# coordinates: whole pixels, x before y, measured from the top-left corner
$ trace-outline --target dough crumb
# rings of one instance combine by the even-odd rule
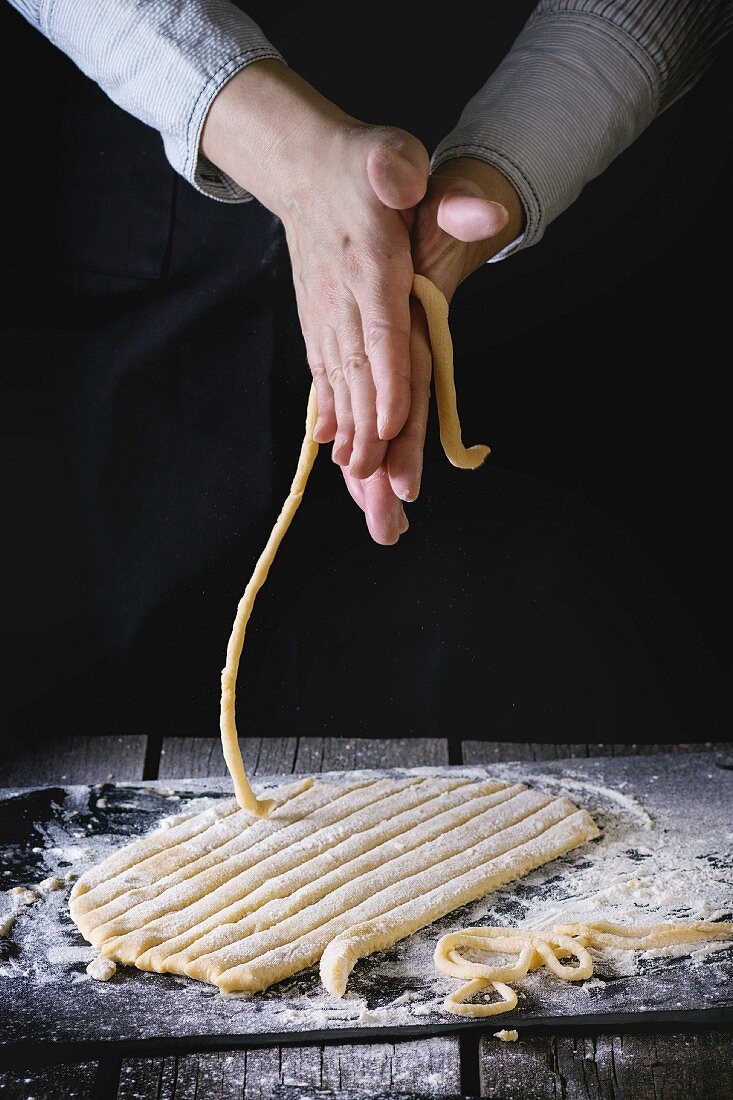
[[[27,905],[35,903],[38,899],[38,895],[34,889],[23,886],[19,886],[8,889],[7,893],[13,897],[17,904]]]
[[[86,968],[86,973],[95,980],[102,981],[107,981],[111,979],[116,972],[117,968],[115,962],[110,959],[100,956],[90,962]]]
[[[15,923],[17,913],[16,911],[12,911],[0,919],[0,938],[5,938],[9,937]]]
[[[515,1028],[510,1030],[502,1029],[494,1033],[494,1037],[504,1042],[513,1042],[518,1040],[518,1032]]]
[[[50,876],[39,883],[36,888],[41,894],[49,893],[64,888],[64,881],[57,876]]]

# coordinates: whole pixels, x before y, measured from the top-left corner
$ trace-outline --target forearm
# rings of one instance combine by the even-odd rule
[[[502,64],[467,105],[455,129],[440,144],[433,157],[434,168],[461,156],[479,159],[496,167],[512,184],[521,197],[526,217],[526,231],[516,246],[537,243],[549,223],[574,201],[581,189],[642,133],[659,111],[690,87],[708,64],[727,26],[720,0],[686,0],[666,5],[660,0],[545,0],[537,9]]]

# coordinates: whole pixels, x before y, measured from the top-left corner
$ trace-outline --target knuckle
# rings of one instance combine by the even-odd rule
[[[388,339],[395,336],[404,337],[409,336],[409,332],[404,326],[397,322],[391,320],[374,318],[368,321],[365,331],[365,336],[368,346],[376,346]]]
[[[343,359],[342,363],[344,376],[348,382],[355,380],[356,376],[364,373],[370,366],[369,360],[365,353],[356,351],[347,354]]]
[[[340,364],[336,363],[332,363],[327,368],[327,377],[333,388],[339,387],[344,383],[344,373]]]
[[[318,359],[318,360],[309,358],[308,360],[311,373],[315,382],[321,382],[327,380],[327,374],[325,365],[322,360]]]

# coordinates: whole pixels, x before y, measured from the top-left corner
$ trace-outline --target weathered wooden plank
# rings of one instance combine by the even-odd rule
[[[269,1100],[277,1086],[309,1086],[337,1091],[345,1088],[368,1089],[371,1094],[418,1091],[434,1095],[457,1094],[460,1089],[460,1065],[455,1053],[456,1043],[451,1039],[435,1038],[392,1043],[292,1047],[197,1053],[148,1059],[126,1059],[122,1065],[118,1094],[119,1100],[224,1100],[243,1097],[247,1100]]]
[[[605,756],[628,756],[664,753],[688,753],[708,751],[730,751],[733,747],[733,742],[713,742],[678,744],[628,744],[606,743],[571,744],[552,744],[540,743],[464,741],[462,745],[463,761],[468,764],[486,764],[510,761],[538,761],[571,758]]]
[[[727,1032],[663,1035],[604,1035],[593,1037],[548,1037],[518,1040],[514,1043],[503,1043],[492,1037],[483,1038],[480,1046],[481,1096],[500,1096],[508,1100],[627,1100],[685,1100],[693,1096],[698,1100],[714,1100],[733,1095],[733,1036]]]
[[[5,1100],[92,1100],[97,1074],[97,1065],[94,1061],[75,1064],[44,1066],[31,1069],[0,1072],[0,1096]]]
[[[496,1039],[492,1034],[481,1039],[479,1050],[481,1091],[481,1096],[500,1097],[505,1100],[564,1100],[563,1081],[556,1066],[554,1041],[553,1037],[531,1038],[506,1043]],[[575,1100],[580,1100],[581,1094],[573,1094]],[[496,1028],[502,1026],[497,1019]]]
[[[434,1090],[412,1089],[408,1092],[402,1089],[396,1091],[391,1088],[386,1092],[382,1091],[376,1092],[367,1084],[361,1088],[341,1087],[333,1088],[321,1086],[285,1085],[273,1085],[269,1100],[439,1100],[472,1100],[477,1094],[470,1096],[463,1094],[448,1094],[442,1091],[436,1093]]]
[[[31,786],[43,784],[79,784],[137,780],[142,779],[147,741],[146,735],[116,736],[90,736],[75,735],[48,739],[40,743],[34,743],[13,758],[3,770],[3,784],[7,786]]]
[[[296,738],[248,739],[241,739],[245,764],[250,774],[286,774],[294,771],[299,774],[330,770],[394,766],[442,765],[448,763],[448,749],[446,740],[429,738],[384,740],[374,739],[321,738]],[[225,775],[226,771],[218,738],[164,738],[159,769],[159,779],[177,779]]]
[[[400,739],[300,738],[298,744],[296,772],[344,770],[378,767],[399,767],[443,765],[448,763],[448,746],[446,740],[429,738]]]
[[[120,1100],[168,1100],[175,1096],[176,1074],[176,1056],[157,1058],[134,1058],[124,1059],[121,1066],[117,1095]]]
[[[168,737],[163,739],[158,774],[159,779],[180,779],[204,777],[222,776],[226,774],[226,768],[222,754],[220,738],[190,738]],[[254,775],[260,750],[260,738],[244,738],[240,741],[246,768],[250,774]]]
[[[412,1041],[326,1046],[321,1049],[319,1059],[313,1058],[314,1048],[282,1048],[280,1065],[280,1082],[284,1085],[310,1085],[336,1090],[344,1088],[361,1089],[370,1088],[376,1093],[382,1092],[419,1090],[438,1094],[455,1093],[460,1090],[460,1065],[454,1040],[435,1037]]]
[[[587,757],[589,754],[587,745],[529,743],[523,742],[497,742],[465,741],[461,745],[464,763],[473,764],[495,763],[509,761],[534,761],[560,759],[571,757]]]
[[[260,749],[254,774],[264,775],[269,774],[287,774],[293,771],[296,759],[298,742],[295,737],[289,738],[262,738],[260,744]]]

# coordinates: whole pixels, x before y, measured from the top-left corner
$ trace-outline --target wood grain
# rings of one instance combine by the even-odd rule
[[[0,1072],[0,1095],[3,1100],[91,1100],[94,1095],[97,1072],[97,1065],[94,1061],[74,1064],[45,1066],[24,1070]]]
[[[247,771],[252,775],[291,773],[299,774],[380,767],[443,765],[448,763],[447,741],[440,739],[396,739],[392,740],[331,738],[291,738],[259,739],[240,740]],[[226,770],[218,738],[165,738],[162,745],[159,774],[159,779],[176,779],[225,776]]]
[[[148,737],[142,735],[89,737],[76,735],[62,738],[49,737],[28,747],[26,751],[14,757],[3,774],[3,786],[26,786],[72,784],[90,784],[137,780],[142,779]]]
[[[359,1089],[370,1083],[370,1095],[412,1091],[415,1087],[437,1096],[457,1093],[460,1087],[459,1068],[450,1041],[427,1039],[394,1043],[349,1044],[320,1047],[292,1047],[189,1054],[179,1057],[128,1059],[123,1062],[118,1093],[119,1100],[168,1100],[243,1097],[247,1100],[269,1100],[279,1088],[310,1086],[333,1091],[336,1096],[344,1089]]]
[[[666,753],[672,754],[717,751],[727,752],[733,750],[733,742],[714,742],[675,744],[628,744],[608,743],[562,744],[506,742],[463,741],[462,746],[463,761],[467,764],[485,764],[515,761],[545,761],[572,758],[589,758],[603,756],[636,756]]]
[[[603,1035],[592,1037],[549,1037],[522,1040],[520,1028],[520,1040],[507,1044],[489,1036],[482,1040],[480,1051],[481,1096],[500,1096],[506,1100],[621,1100],[722,1100],[733,1095],[733,1036],[728,1032],[656,1035]]]

